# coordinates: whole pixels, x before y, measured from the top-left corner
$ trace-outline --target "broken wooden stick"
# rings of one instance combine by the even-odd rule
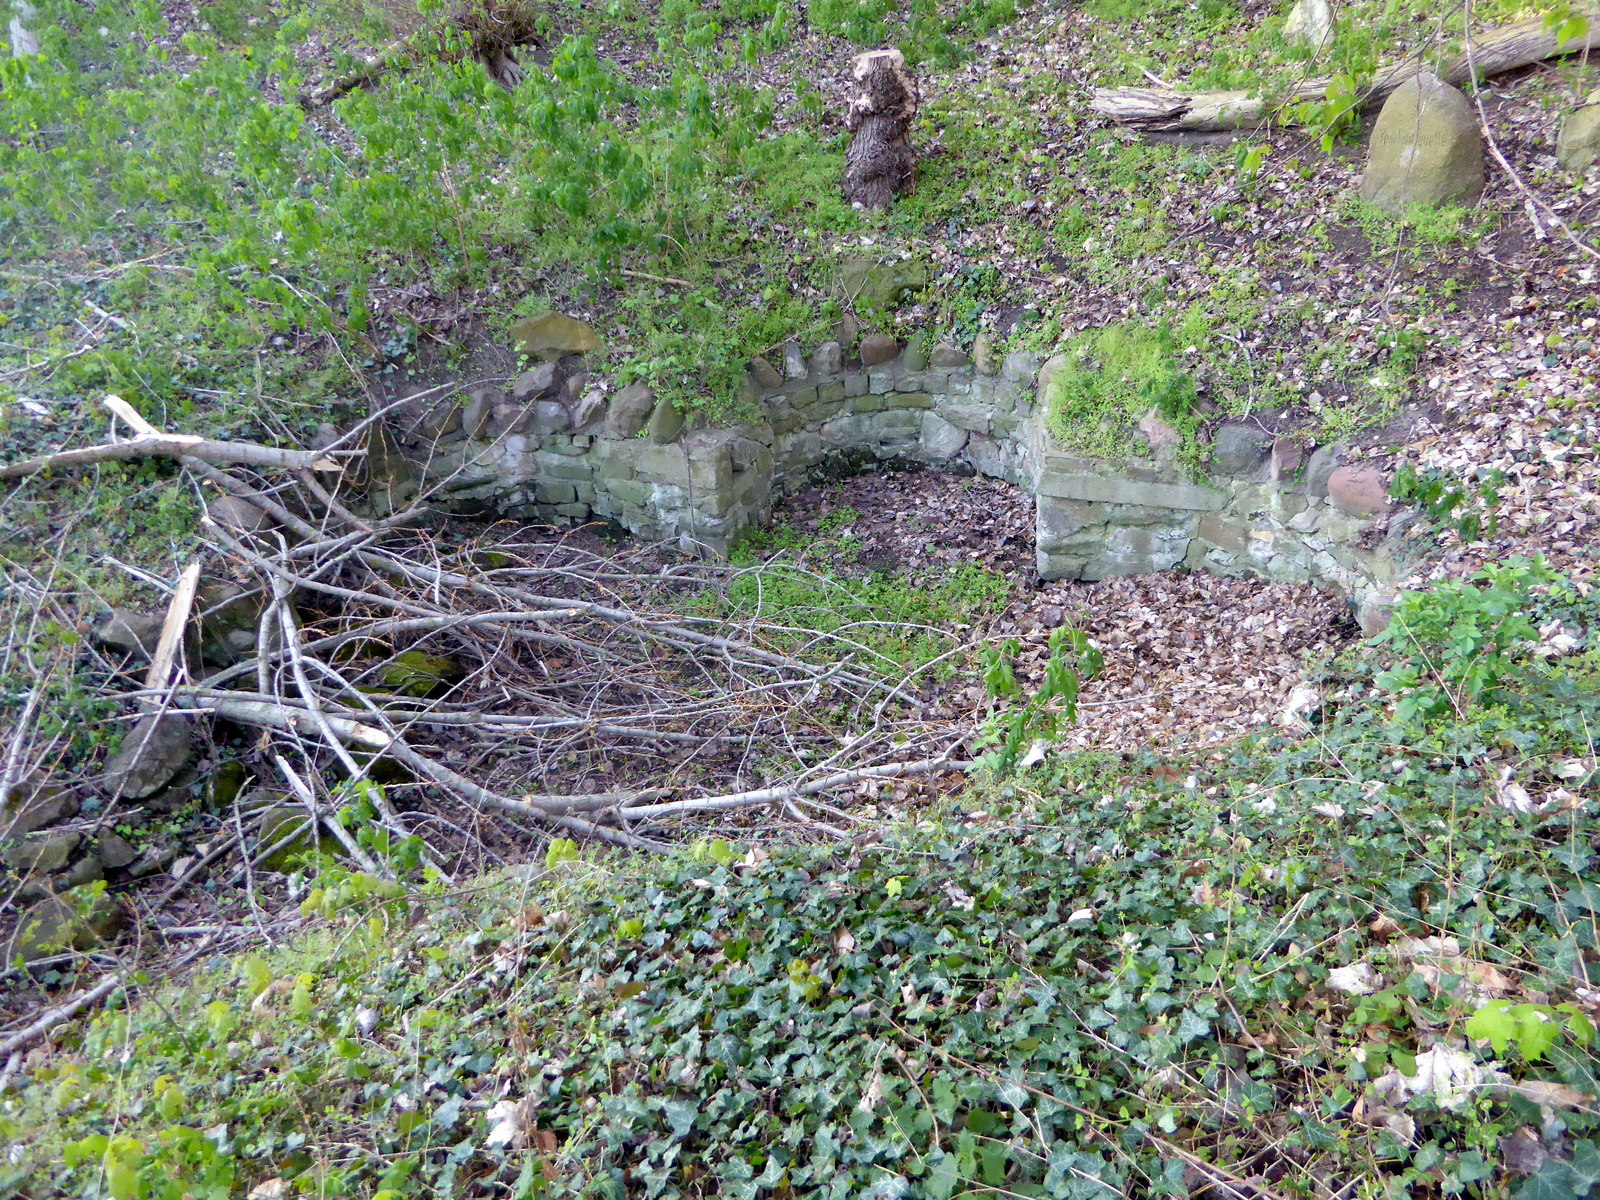
[[[1093,111],[1124,124],[1155,131],[1214,132],[1294,123],[1293,106],[1326,98],[1330,78],[1323,77],[1296,84],[1283,94],[1268,96],[1245,90],[1185,92],[1176,89],[1131,87],[1096,89],[1089,103]],[[1434,72],[1451,85],[1461,85],[1474,77],[1485,78],[1553,58],[1600,46],[1600,11],[1587,14],[1587,27],[1581,35],[1564,39],[1541,19],[1532,19],[1486,31],[1472,38],[1469,48],[1453,55]],[[1380,69],[1358,94],[1354,103],[1359,108],[1378,103],[1424,67],[1415,57]]]
[[[142,702],[142,707],[158,711],[163,705],[159,695],[167,687],[187,623],[191,614],[201,572],[201,562],[197,559],[190,563],[181,575],[169,603],[157,645],[145,682],[146,691],[158,694]]]
[[[107,396],[105,406],[132,427],[139,436],[127,441],[109,442],[35,457],[0,468],[0,479],[22,478],[47,470],[108,461],[123,461],[151,457],[193,458],[212,463],[230,463],[298,469],[339,470],[341,464],[324,452],[281,449],[247,442],[219,441],[192,435],[163,433],[153,427],[119,397]]]

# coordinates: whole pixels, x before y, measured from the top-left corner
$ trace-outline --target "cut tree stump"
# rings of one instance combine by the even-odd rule
[[[1242,90],[1187,93],[1173,89],[1127,87],[1095,90],[1090,108],[1120,123],[1156,131],[1211,132],[1295,123],[1288,115],[1295,105],[1325,99],[1329,78],[1316,78],[1296,85],[1281,95],[1266,97]],[[1600,46],[1600,11],[1586,14],[1588,28],[1581,35],[1563,40],[1539,18],[1488,30],[1474,37],[1470,58],[1464,50],[1451,56],[1435,73],[1453,86],[1469,82],[1474,65],[1480,77],[1488,77],[1552,58]],[[1362,107],[1381,101],[1408,79],[1426,69],[1414,58],[1380,69],[1369,84],[1357,94],[1356,105]]]
[[[852,75],[857,86],[847,116],[847,126],[853,134],[843,177],[843,191],[849,202],[874,211],[890,206],[895,195],[911,187],[916,157],[909,140],[910,126],[917,112],[919,97],[916,83],[898,48],[868,51],[855,57]]]

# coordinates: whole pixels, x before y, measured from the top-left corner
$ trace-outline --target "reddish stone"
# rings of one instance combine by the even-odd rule
[[[1175,450],[1182,445],[1182,435],[1173,427],[1161,418],[1156,409],[1152,408],[1139,421],[1138,427],[1153,452],[1159,454]]]
[[[873,366],[888,362],[898,357],[900,350],[899,342],[891,336],[883,333],[873,333],[862,339],[859,349],[862,366]]]
[[[1280,481],[1290,476],[1299,469],[1303,461],[1303,448],[1297,440],[1286,437],[1278,437],[1272,444],[1270,460],[1270,478],[1274,481]]]
[[[1340,466],[1329,475],[1327,485],[1329,498],[1336,507],[1353,516],[1374,516],[1385,512],[1389,506],[1388,488],[1381,472],[1375,468],[1362,466]]]

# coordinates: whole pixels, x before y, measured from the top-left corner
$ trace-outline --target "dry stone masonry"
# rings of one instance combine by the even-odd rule
[[[1185,568],[1333,587],[1369,615],[1382,610],[1403,567],[1397,539],[1385,533],[1388,499],[1379,473],[1343,465],[1335,448],[1303,456],[1300,443],[1273,437],[1246,423],[1225,425],[1214,435],[1208,472],[1198,480],[1174,460],[1175,441],[1155,419],[1145,423],[1146,457],[1111,464],[1061,452],[1046,427],[1043,398],[1060,361],[976,346],[972,357],[950,344],[903,346],[883,333],[865,337],[853,362],[834,341],[805,354],[792,342],[776,357],[751,362],[744,397],[762,419],[732,428],[698,428],[639,383],[606,398],[571,360],[544,364],[516,379],[508,394],[480,388],[463,408],[449,403],[411,414],[395,429],[387,470],[403,472],[399,490],[433,487],[451,508],[547,522],[610,519],[643,538],[676,540],[685,550],[724,554],[744,530],[768,522],[775,502],[823,473],[886,463],[969,471],[1009,481],[1037,497],[1037,569],[1045,579],[1087,579]]]

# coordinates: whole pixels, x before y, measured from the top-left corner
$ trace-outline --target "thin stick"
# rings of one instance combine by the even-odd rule
[[[973,765],[969,762],[940,757],[911,763],[891,763],[836,774],[802,784],[783,785],[721,796],[628,807],[619,810],[619,815],[631,820],[655,818],[672,814],[723,811],[786,801],[870,779],[897,778],[921,775],[943,770],[968,770]]]
[[[93,988],[72,1000],[46,1011],[24,1028],[0,1043],[0,1057],[11,1059],[22,1050],[41,1038],[55,1027],[69,1020],[83,1009],[99,1002],[122,984],[122,976],[113,974],[106,976]],[[0,1073],[0,1090],[4,1089],[14,1068],[9,1060],[5,1071]]]

